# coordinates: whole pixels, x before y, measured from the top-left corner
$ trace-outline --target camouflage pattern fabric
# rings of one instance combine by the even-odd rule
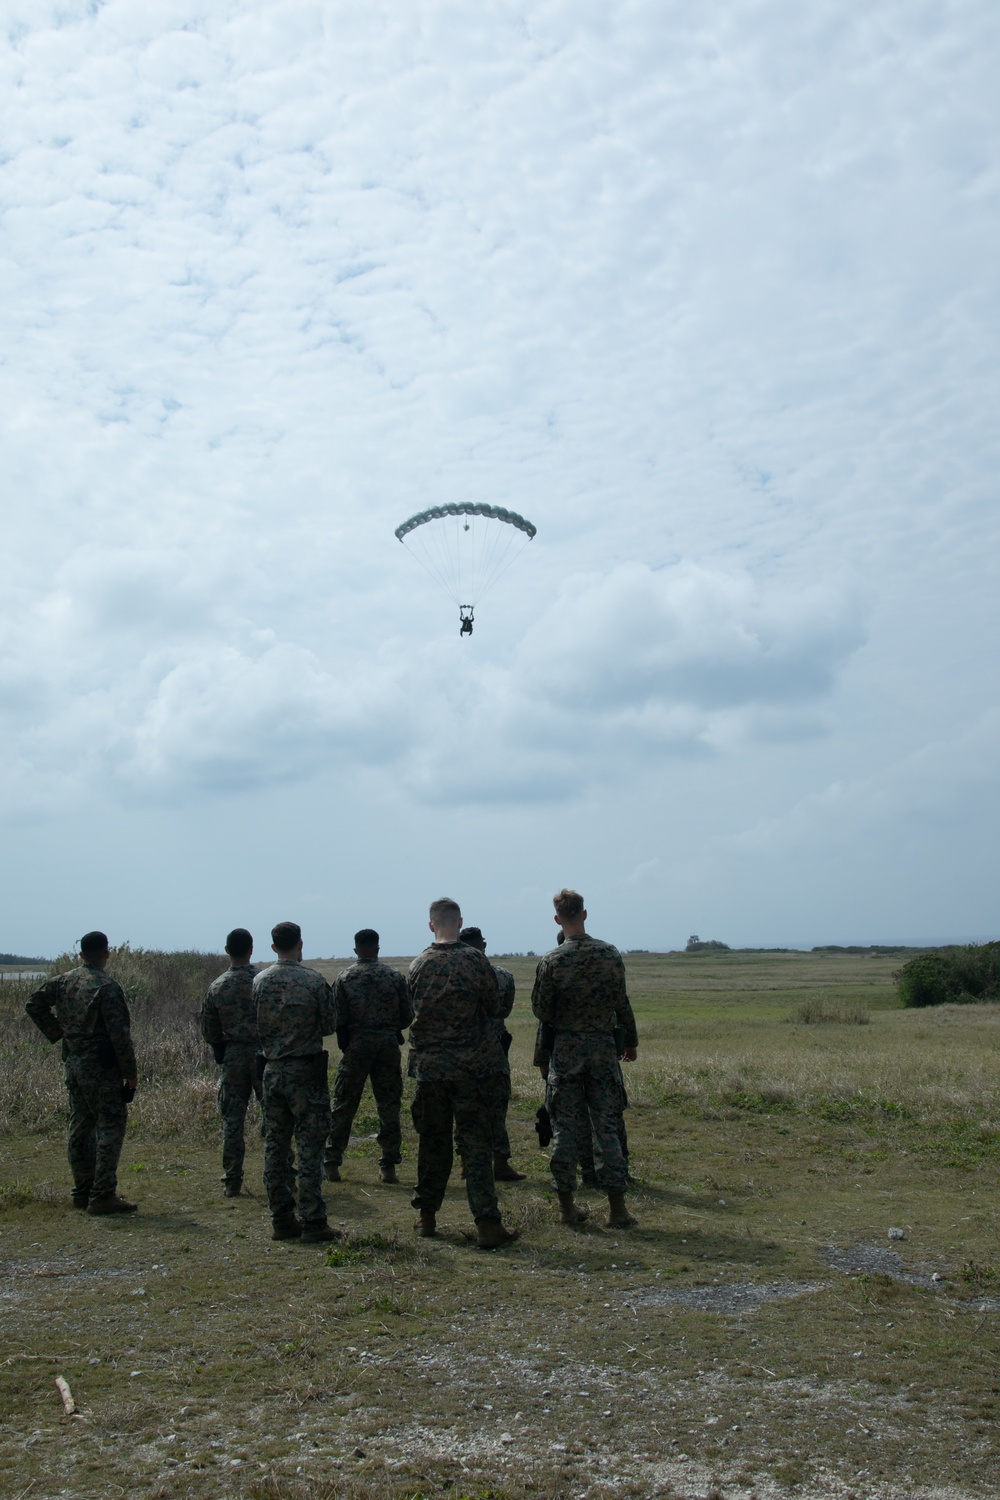
[[[73,1055],[88,1058],[111,1071],[117,1071],[121,1080],[137,1075],[136,1060],[130,1034],[130,1018],[122,987],[101,968],[85,964],[48,980],[27,1000],[26,1012],[50,1042],[63,1041],[63,1059]]]
[[[333,986],[338,1029],[346,1027],[353,1035],[363,1030],[383,1030],[393,1033],[407,1028],[413,1020],[406,979],[399,971],[377,959],[362,958],[340,973]]]
[[[624,964],[616,947],[586,934],[568,938],[563,944],[544,955],[537,966],[532,996],[532,1011],[538,1019],[560,1031],[590,1034],[612,1033],[616,1025],[624,1028],[626,1048],[636,1047],[638,1040],[635,1019],[626,991]]]
[[[546,1090],[546,1103],[551,1119],[553,1141],[550,1165],[556,1191],[575,1191],[577,1166],[593,1135],[596,1183],[606,1191],[624,1191],[627,1185],[627,1167],[621,1146],[622,1092],[618,1062],[613,1036],[559,1031],[553,1047]]]
[[[401,1136],[400,1109],[403,1089],[400,1050],[393,1028],[393,1032],[379,1031],[364,1031],[354,1035],[338,1066],[333,1094],[330,1138],[326,1153],[326,1165],[340,1167],[350,1138],[351,1128],[361,1100],[366,1082],[370,1079],[379,1119],[378,1141],[381,1165],[395,1165],[401,1161]]]
[[[465,1183],[470,1210],[475,1219],[501,1220],[493,1172],[493,1138],[491,1104],[488,1094],[489,1077],[436,1079],[419,1082],[410,1111],[419,1140],[416,1189],[411,1202],[415,1208],[436,1213],[441,1206],[453,1163],[453,1134],[462,1140],[462,1154],[466,1172]]]
[[[130,1018],[122,987],[101,968],[87,964],[50,979],[31,995],[25,1007],[28,1015],[52,1044],[61,1040],[65,1077],[69,1098],[68,1158],[74,1182],[73,1199],[84,1204],[88,1197],[111,1197],[116,1194],[118,1165],[127,1127],[127,1107],[122,1098],[122,1079],[135,1077],[138,1070],[130,1033]]]
[[[495,1029],[503,1054],[504,1071],[503,1078],[495,1081],[493,1129],[495,1155],[507,1160],[511,1155],[511,1147],[506,1120],[511,1095],[510,1072],[508,1048],[504,1046],[505,1039],[509,1034],[504,1022],[511,1013],[515,999],[516,989],[513,973],[494,963],[493,969],[497,978],[499,1000]],[[461,1153],[461,1142],[455,1141]]]
[[[585,1131],[578,1140],[580,1174],[585,1185],[597,1186],[592,1132]],[[533,1066],[548,1068],[550,1064],[550,1052],[543,1038],[541,1021],[537,1027],[533,1058]],[[623,1113],[619,1117],[618,1131],[620,1146],[628,1170],[629,1151],[626,1122]],[[628,1107],[628,1099],[621,1067],[619,1062],[618,1071],[622,1112]]]
[[[253,1096],[262,1102],[262,1086],[257,1074],[257,1042],[241,1043],[229,1041],[226,1045],[225,1059],[222,1064],[218,1092],[218,1104],[223,1126],[223,1180],[229,1187],[239,1187],[243,1180],[245,1152],[245,1121],[250,1100]]]
[[[511,1081],[509,1069],[504,1073],[492,1074],[480,1081],[480,1090],[484,1105],[489,1114],[493,1156],[508,1160],[511,1155],[511,1148],[506,1122],[506,1117],[511,1095]],[[456,1126],[455,1147],[460,1157],[465,1160],[466,1144]]]
[[[321,1192],[324,1149],[330,1126],[330,1106],[323,1038],[335,1030],[336,1017],[332,993],[323,976],[295,959],[284,958],[256,975],[253,985],[261,1047],[267,1059],[263,1081],[263,1102],[265,1129],[264,1180],[273,1220],[290,1218],[296,1203],[295,1182],[291,1166],[291,1144],[294,1136],[298,1170],[298,1206],[303,1224],[325,1224],[327,1211]]]
[[[257,1045],[258,1037],[255,998],[253,992],[253,983],[257,970],[253,964],[233,965],[217,977],[208,988],[200,1016],[201,1033],[205,1041],[212,1047],[229,1042]]]
[[[71,1053],[65,1059],[65,1076],[69,1099],[68,1159],[74,1184],[73,1198],[85,1203],[88,1197],[101,1198],[115,1197],[117,1189],[117,1168],[127,1129],[127,1107],[122,1098],[122,1077],[117,1070],[95,1065],[89,1057]]]
[[[263,1080],[263,1104],[265,1124],[264,1182],[273,1221],[291,1218],[297,1205],[303,1225],[325,1225],[327,1213],[321,1189],[325,1146],[330,1127],[330,1102],[326,1071],[326,1054],[321,1053],[308,1057],[294,1057],[266,1063]],[[293,1137],[297,1156],[297,1191],[291,1151]]]
[[[213,981],[207,991],[200,1015],[200,1027],[203,1038],[213,1048],[225,1047],[218,1089],[218,1104],[223,1126],[223,1181],[230,1187],[238,1188],[243,1180],[245,1149],[245,1119],[251,1097],[262,1098],[261,1084],[257,1077],[256,1056],[259,1043],[253,985],[256,969],[251,963],[232,966]]]
[[[318,971],[308,968],[298,959],[280,958],[278,962],[258,972],[253,981],[253,990],[261,1048],[270,1061],[313,1056],[323,1051],[323,1039],[336,1030],[336,1015],[330,986]]]
[[[408,984],[414,1018],[410,1031],[408,1074],[419,1081],[462,1080],[485,1077],[505,1070],[505,1060],[493,1022],[499,1010],[498,982],[492,966],[480,951],[461,943],[433,944],[414,959],[409,969]]]

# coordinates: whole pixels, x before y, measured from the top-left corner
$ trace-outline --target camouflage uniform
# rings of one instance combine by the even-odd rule
[[[338,1042],[344,1048],[334,1084],[331,1131],[326,1153],[326,1166],[340,1168],[350,1136],[351,1127],[369,1077],[379,1116],[380,1165],[395,1166],[401,1159],[400,1107],[402,1095],[402,1075],[400,1057],[401,1031],[410,1025],[412,1014],[405,976],[376,958],[361,958],[339,975],[333,986]]]
[[[511,1014],[515,997],[515,980],[511,972],[498,965],[491,964],[497,979],[499,996],[498,1011],[491,1024],[502,1050],[503,1071],[493,1077],[487,1093],[493,1124],[493,1151],[496,1158],[510,1160],[511,1148],[506,1120],[511,1094],[511,1079],[508,1055],[510,1043],[510,1033],[503,1022]],[[462,1140],[456,1131],[456,1147],[461,1155],[465,1155]]]
[[[469,1205],[475,1219],[501,1221],[493,1173],[493,1126],[498,1083],[504,1072],[504,1057],[493,1022],[499,1007],[497,979],[491,964],[479,950],[461,943],[432,944],[412,962],[407,982],[414,1015],[411,1031],[407,1073],[418,1081],[411,1113],[419,1138],[417,1183],[412,1206],[422,1211],[436,1212],[442,1203],[453,1160],[452,1133],[461,1141]]]
[[[201,1011],[200,1024],[203,1038],[218,1055],[223,1052],[218,1093],[218,1104],[223,1124],[223,1180],[229,1188],[239,1189],[243,1179],[245,1148],[244,1132],[246,1112],[252,1095],[261,1101],[262,1089],[257,1074],[257,1054],[259,1046],[253,985],[256,969],[252,964],[232,965],[209,986]]]
[[[578,1143],[580,1175],[584,1186],[598,1186],[594,1157],[593,1133],[588,1130],[581,1133]],[[621,1101],[621,1112],[618,1125],[619,1140],[628,1175],[629,1149],[624,1111],[628,1108],[628,1097],[619,1061],[617,1070]],[[538,1023],[533,1060],[533,1066],[548,1068],[550,1061],[550,1051],[544,1044],[542,1023]]]
[[[51,1043],[62,1040],[62,1054],[70,1105],[68,1157],[74,1183],[73,1202],[84,1207],[89,1199],[111,1199],[117,1192],[117,1167],[127,1126],[127,1107],[122,1097],[123,1080],[137,1076],[137,1065],[130,1034],[130,1017],[123,990],[102,968],[86,964],[48,980],[27,1001],[26,1012]]]
[[[535,1016],[554,1031],[546,1099],[553,1129],[553,1148],[550,1162],[555,1188],[560,1192],[575,1192],[577,1166],[584,1141],[593,1133],[597,1159],[596,1181],[607,1192],[624,1192],[628,1175],[620,1140],[622,1093],[614,1028],[624,1028],[626,1048],[638,1045],[634,1016],[626,993],[624,967],[618,949],[587,934],[569,938],[538,963],[531,1004]]]
[[[298,1205],[303,1228],[326,1225],[326,1207],[321,1191],[324,1146],[330,1129],[330,1104],[323,1039],[335,1030],[335,1013],[331,989],[322,975],[293,958],[283,958],[257,974],[252,984],[260,1043],[266,1059],[263,1080],[263,1104],[265,1128],[264,1182],[274,1224],[294,1218],[296,1195],[290,1153],[293,1134],[298,1158]]]

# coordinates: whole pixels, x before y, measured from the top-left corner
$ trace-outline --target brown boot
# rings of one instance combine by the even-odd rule
[[[622,1229],[636,1227],[638,1222],[628,1211],[624,1192],[608,1191],[610,1213],[605,1227]]]
[[[99,1215],[133,1213],[137,1211],[137,1205],[119,1196],[96,1198],[91,1197],[87,1205],[87,1213],[91,1215]]]
[[[574,1201],[574,1194],[570,1191],[559,1191],[557,1195],[560,1207],[560,1217],[563,1224],[574,1226],[580,1225],[590,1216],[587,1208],[577,1206]]]
[[[416,1232],[422,1237],[434,1237],[436,1233],[436,1217],[434,1212],[430,1210],[421,1210],[415,1225]]]
[[[494,1157],[494,1180],[510,1182],[526,1180],[526,1175],[515,1170],[508,1159],[499,1155]]]
[[[342,1179],[338,1165],[327,1163],[324,1170],[325,1180],[332,1182],[340,1182]]]
[[[272,1220],[272,1241],[278,1241],[301,1238],[302,1233],[302,1227],[295,1215],[285,1217]]]
[[[302,1243],[316,1243],[336,1240],[342,1238],[340,1231],[332,1228],[325,1222],[319,1223],[303,1223],[301,1228],[300,1237]]]
[[[381,1182],[388,1184],[397,1184],[399,1180],[397,1174],[395,1165],[391,1163],[384,1163],[380,1165],[379,1176]]]
[[[487,1218],[476,1219],[477,1236],[479,1248],[491,1250],[512,1242],[519,1238],[519,1231],[505,1229],[500,1221]]]

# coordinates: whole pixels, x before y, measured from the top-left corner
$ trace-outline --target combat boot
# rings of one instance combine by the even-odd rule
[[[332,1182],[340,1182],[342,1179],[340,1171],[338,1166],[329,1162],[325,1167],[324,1174],[326,1180]]]
[[[82,1211],[87,1210],[90,1196],[90,1189],[83,1190],[74,1190],[71,1195],[71,1203],[73,1208]]]
[[[415,1225],[416,1232],[422,1237],[434,1237],[436,1233],[436,1216],[433,1210],[420,1210],[419,1217]]]
[[[574,1194],[570,1191],[559,1191],[557,1195],[559,1202],[561,1223],[571,1226],[577,1226],[584,1222],[589,1216],[589,1210],[584,1207],[577,1206],[574,1201]]]
[[[608,1191],[610,1213],[605,1227],[623,1229],[637,1226],[638,1221],[628,1212],[624,1192]]]
[[[491,1250],[512,1242],[519,1238],[519,1230],[507,1230],[500,1221],[489,1218],[478,1218],[476,1222],[478,1245],[480,1249]]]
[[[278,1241],[301,1238],[302,1233],[302,1225],[294,1215],[273,1219],[272,1241]]]
[[[379,1175],[380,1181],[387,1184],[397,1184],[399,1180],[397,1174],[395,1165],[391,1163],[380,1163]]]
[[[509,1182],[526,1180],[526,1175],[515,1170],[508,1159],[497,1154],[494,1158],[494,1177],[496,1181],[504,1181]]]
[[[137,1205],[117,1195],[100,1198],[90,1198],[86,1210],[88,1214],[98,1216],[103,1215],[133,1213],[137,1211]]]
[[[324,1242],[342,1238],[341,1232],[330,1227],[326,1221],[302,1223],[300,1234],[302,1244]]]
[[[226,1183],[224,1187],[224,1198],[235,1198],[240,1196],[242,1191],[242,1182],[236,1183]]]

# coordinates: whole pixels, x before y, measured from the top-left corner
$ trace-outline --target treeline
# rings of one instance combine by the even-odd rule
[[[30,957],[8,953],[0,953],[0,966],[46,967],[50,962],[48,958]]]
[[[925,1007],[946,1004],[965,1004],[997,1001],[1000,997],[1000,941],[949,947],[919,953],[894,974],[901,999],[905,1007]]]

